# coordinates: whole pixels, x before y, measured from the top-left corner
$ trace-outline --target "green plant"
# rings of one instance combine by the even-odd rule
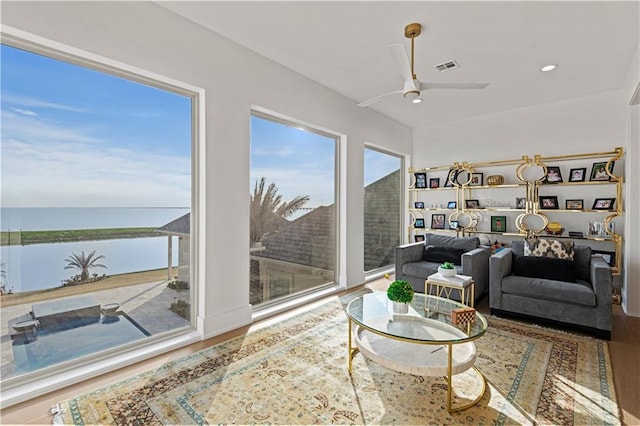
[[[453,263],[451,262],[445,262],[441,264],[441,268],[444,269],[455,269],[455,267]]]
[[[189,319],[190,311],[190,304],[187,302],[183,300],[177,300],[177,301],[171,304],[170,306],[170,310],[180,316],[188,320]]]
[[[414,296],[414,290],[412,286],[409,282],[402,280],[396,280],[390,284],[387,290],[387,295],[390,300],[396,302],[404,303],[408,303],[412,301]]]
[[[178,291],[187,290],[189,289],[189,283],[185,281],[174,279],[168,283],[167,287],[174,290]]]

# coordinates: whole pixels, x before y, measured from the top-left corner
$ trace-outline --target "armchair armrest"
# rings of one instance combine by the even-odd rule
[[[502,292],[501,287],[503,278],[511,274],[512,255],[512,251],[510,248],[506,248],[492,255],[489,259],[489,297],[490,307],[493,309],[501,309],[501,298]]]
[[[412,262],[416,262],[420,261],[424,259],[424,243],[420,242],[417,242],[395,247],[395,279],[403,279],[402,268],[405,263]]]
[[[601,257],[597,256],[591,258],[590,267],[590,278],[592,287],[596,297],[597,328],[605,330],[611,330],[612,302],[612,282],[613,280],[611,268]]]
[[[462,268],[462,274],[472,276],[475,282],[475,291],[476,299],[488,291],[489,285],[489,258],[491,254],[490,249],[486,247],[479,247],[462,254],[461,258]]]

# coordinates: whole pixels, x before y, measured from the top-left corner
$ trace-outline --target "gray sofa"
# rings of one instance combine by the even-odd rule
[[[490,251],[489,247],[480,247],[480,240],[476,237],[467,237],[461,238],[435,234],[427,233],[424,242],[414,243],[396,247],[395,252],[395,279],[409,281],[417,292],[425,292],[425,280],[430,275],[436,273],[442,261],[430,261],[425,259],[429,248],[441,249],[454,251],[458,253],[459,260],[455,266],[458,274],[472,276],[475,282],[475,301],[483,296],[488,290],[488,270]],[[460,300],[458,292],[453,292],[452,299]]]
[[[610,339],[612,320],[612,274],[610,266],[599,256],[591,257],[591,247],[575,246],[573,265],[575,269],[575,282],[562,281],[546,278],[537,278],[515,275],[511,269],[517,256],[524,256],[524,241],[513,241],[511,248],[502,250],[490,257],[490,283],[489,298],[491,313],[497,315],[512,315],[538,318],[547,322],[560,323],[568,327],[588,332],[604,339]]]

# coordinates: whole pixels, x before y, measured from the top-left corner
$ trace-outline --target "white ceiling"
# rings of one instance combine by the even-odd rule
[[[415,127],[619,89],[624,83],[632,57],[640,39],[640,2],[519,1],[469,2],[343,2],[339,1],[317,2],[205,2],[162,2],[158,4],[222,35],[353,100],[355,104],[381,94],[402,89],[403,79],[389,51],[389,44],[404,43],[409,51],[410,42],[404,35],[405,24],[416,22],[423,24],[423,33],[416,40],[415,71],[419,80],[439,82],[490,82],[490,86],[483,90],[435,90],[423,93],[424,102],[416,105],[407,103],[400,94],[383,100],[369,107],[409,126]],[[434,65],[455,59],[462,68],[441,73]],[[558,70],[548,73],[541,73],[538,68],[547,63],[558,63]]]

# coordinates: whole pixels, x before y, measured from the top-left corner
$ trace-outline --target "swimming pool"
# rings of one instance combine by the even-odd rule
[[[126,315],[107,316],[88,324],[83,319],[66,321],[63,328],[59,327],[54,330],[38,329],[34,336],[27,334],[15,337],[12,343],[16,374],[29,372],[102,351],[145,338],[150,335]]]

